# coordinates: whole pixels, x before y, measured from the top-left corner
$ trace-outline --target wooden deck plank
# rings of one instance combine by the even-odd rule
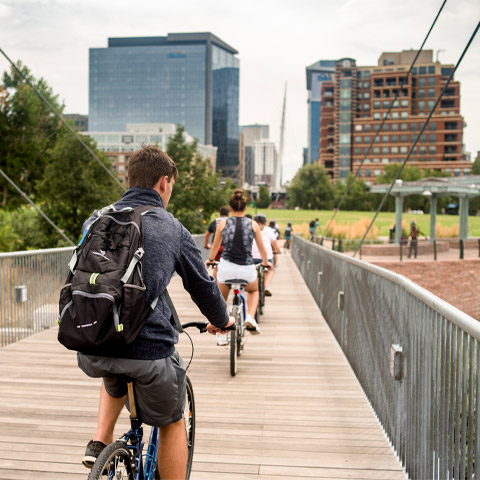
[[[238,375],[233,379],[229,374],[229,350],[217,346],[213,336],[190,332],[195,348],[195,355],[189,371],[195,390],[197,418],[197,437],[192,480],[306,479],[310,478],[355,479],[399,479],[405,477],[349,366],[290,257],[283,256],[273,282],[273,297],[267,299],[266,311],[261,322],[262,335],[250,336],[238,364]],[[0,434],[7,448],[0,452],[0,479],[36,479],[85,478],[87,472],[80,462],[85,446],[95,429],[98,399],[99,381],[87,378],[76,366],[76,354],[64,349],[56,340],[56,328],[0,349],[2,372],[0,376]],[[179,278],[173,280],[169,289],[182,321],[201,319],[201,315],[183,290]],[[190,340],[182,334],[178,348],[187,363],[191,354]],[[118,436],[128,428],[128,417],[124,411],[115,431]]]

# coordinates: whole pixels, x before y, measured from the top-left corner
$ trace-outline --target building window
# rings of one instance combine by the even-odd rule
[[[381,104],[380,101],[375,101],[373,106],[374,106],[375,109],[379,109]]]
[[[426,84],[426,78],[424,77],[420,77],[418,83],[419,86],[425,86]]]
[[[364,143],[369,143],[370,141],[370,136],[364,136]]]
[[[391,117],[393,119],[398,119],[399,117],[399,112],[392,112]],[[388,118],[388,117],[389,116],[385,117]],[[387,115],[386,113],[385,115]]]
[[[435,143],[437,140],[436,134],[430,134],[429,137],[429,141],[433,143]]]
[[[364,127],[364,131],[367,132],[371,131],[371,129],[370,124],[365,124]]]
[[[430,125],[430,129],[431,131],[435,131],[436,129],[436,122],[431,122]]]
[[[389,141],[389,137],[388,135],[384,135],[383,137],[382,135],[382,142],[384,143],[388,143]]]
[[[381,175],[381,170],[379,169],[375,169],[374,172],[374,176],[378,177],[379,176]]]
[[[368,110],[370,109],[370,105],[369,103],[365,103],[364,105],[363,103],[363,108],[364,110]]]
[[[435,77],[429,77],[428,80],[428,85],[430,86],[434,86],[435,84]]]
[[[358,147],[356,148],[355,149],[355,154],[357,155],[361,155],[362,151],[362,149]]]
[[[339,143],[342,144],[350,144],[351,142],[351,135],[349,134],[340,134],[339,137]]]
[[[425,101],[418,101],[417,104],[418,109],[420,110],[424,110],[425,108]]]
[[[391,138],[391,142],[394,143],[398,142],[398,135],[392,135]]]
[[[434,107],[435,103],[435,101],[428,101],[428,107],[430,110]]]
[[[390,103],[387,99],[386,101],[383,101],[383,108],[388,108],[390,107]]]
[[[394,123],[390,126],[392,127],[392,131],[398,131],[398,123]]]
[[[435,74],[435,67],[434,65],[430,65],[429,67],[428,65],[428,74]]]
[[[415,131],[419,128],[418,127],[417,123],[412,123],[410,124],[411,126],[411,131]]]
[[[381,118],[380,113],[376,112],[373,115],[374,120],[379,120]]]
[[[407,147],[405,146],[401,146],[400,149],[400,153],[407,153]]]
[[[398,154],[398,147],[394,146],[392,147],[391,148],[391,153],[394,154]]]
[[[404,134],[405,135],[401,135],[400,140],[402,143],[406,143],[408,140],[408,136]]]
[[[435,89],[428,89],[428,97],[432,98],[435,97]]]
[[[436,152],[436,146],[434,145],[430,145],[429,148],[429,153],[431,154],[435,154]]]
[[[362,126],[361,124],[357,124],[356,126],[355,124],[355,131],[360,132],[362,131]]]
[[[374,147],[373,150],[373,154],[379,154],[380,152],[380,148],[378,147]]]
[[[362,137],[360,136],[356,136],[355,139],[355,143],[362,143]]]
[[[382,154],[388,154],[389,152],[389,147],[382,147]]]
[[[408,129],[408,125],[407,123],[403,123],[400,125],[400,129],[403,131],[407,131]]]
[[[370,93],[368,92],[364,92],[363,94],[363,98],[366,99],[370,99]]]
[[[405,108],[408,107],[409,103],[409,101],[407,100],[401,100],[401,106]]]
[[[401,118],[404,119],[408,118],[408,112],[404,111],[402,112],[401,113]]]

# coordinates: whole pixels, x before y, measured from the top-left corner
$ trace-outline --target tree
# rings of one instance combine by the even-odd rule
[[[33,195],[38,181],[42,178],[45,166],[48,161],[47,151],[54,146],[60,127],[59,122],[48,107],[38,96],[32,88],[25,82],[20,74],[12,67],[10,73],[4,72],[2,90],[0,94],[0,132],[2,141],[0,143],[0,166],[9,177],[29,196]],[[33,77],[27,67],[18,62],[18,68],[28,79],[57,110],[61,111],[63,107],[58,101],[51,89],[43,79],[37,80]],[[0,183],[1,194],[0,203],[2,208],[13,209],[24,203],[24,199],[16,192],[10,189],[5,179],[1,178]]]
[[[220,175],[214,173],[209,161],[197,154],[198,139],[188,145],[184,136],[185,128],[181,125],[177,125],[177,131],[170,139],[167,146],[167,154],[175,161],[178,171],[178,177],[167,209],[192,233],[203,233],[206,229],[205,225],[210,219],[213,213],[217,211],[223,205],[228,204],[229,196],[235,187],[234,183],[229,180],[223,183],[220,182]]]
[[[480,175],[480,152],[478,152],[477,156],[472,166],[472,174],[476,175]]]
[[[338,205],[345,192],[346,188],[350,188],[345,198],[342,203],[341,208],[343,210],[371,211],[373,208],[373,198],[366,183],[362,179],[354,178],[353,174],[350,172],[346,182],[337,181],[335,188],[335,205]]]
[[[75,242],[79,239],[83,222],[91,215],[94,209],[98,209],[117,200],[121,191],[119,187],[105,171],[103,167],[95,160],[81,144],[68,130],[64,128],[54,147],[48,152],[50,161],[46,166],[42,180],[38,182],[37,196],[42,209],[51,220],[71,239]],[[42,228],[55,244],[65,244],[59,235],[46,221],[42,220]],[[102,153],[97,151],[97,157],[109,168],[113,168],[110,160]],[[94,141],[86,136],[84,140],[92,150],[96,150]]]
[[[299,169],[287,190],[287,203],[289,207],[299,207],[303,209],[323,209],[328,210],[334,207],[334,197],[333,188],[330,182],[329,177],[324,168],[315,164],[309,164]]]
[[[263,185],[262,184],[259,188],[258,197],[257,196],[256,206],[259,208],[267,208],[270,206],[271,202],[271,197],[269,191],[267,187]]]

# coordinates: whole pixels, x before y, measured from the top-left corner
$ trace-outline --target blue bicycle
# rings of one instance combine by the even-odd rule
[[[97,459],[88,478],[90,480],[159,480],[160,476],[157,461],[157,456],[159,441],[159,430],[156,426],[152,428],[148,445],[145,455],[143,451],[144,447],[142,422],[137,413],[135,401],[134,381],[128,383],[128,397],[130,408],[131,429],[119,439],[105,447]],[[186,480],[189,479],[192,466],[195,435],[195,407],[193,387],[191,382],[187,375],[186,380],[186,399],[184,416],[187,439],[188,454]],[[207,332],[207,322],[191,322],[182,325],[183,329],[194,327],[202,333]],[[192,355],[188,368],[193,357],[193,341],[192,344]]]

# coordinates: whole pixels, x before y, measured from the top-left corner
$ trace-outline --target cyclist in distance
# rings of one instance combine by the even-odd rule
[[[266,226],[267,220],[266,216],[263,214],[257,214],[254,218],[260,228],[264,246],[267,252],[267,257],[269,262],[273,262],[274,252],[279,252],[279,249],[275,233],[270,227]],[[270,269],[265,272],[265,296],[272,296],[270,285],[273,278],[274,270]],[[252,254],[255,265],[262,262],[256,240],[254,241],[252,247]]]
[[[126,376],[135,379],[136,401],[143,423],[160,427],[160,439],[158,458],[161,478],[170,479],[185,478],[187,459],[187,445],[183,413],[186,394],[185,364],[174,347],[178,340],[178,332],[163,294],[175,271],[182,277],[184,287],[209,321],[208,331],[213,334],[234,323],[228,316],[226,304],[214,280],[209,276],[202,259],[200,251],[191,235],[183,225],[166,210],[177,175],[177,169],[173,160],[156,146],[146,146],[132,153],[128,169],[130,187],[114,205],[118,210],[126,207],[153,206],[143,217],[144,241],[143,275],[146,288],[146,300],[150,304],[158,297],[157,302],[138,335],[132,343],[115,352],[115,357],[97,356],[78,354],[78,365],[89,377],[104,378],[101,388],[97,428],[92,440],[88,443],[83,462],[90,469],[105,446],[113,441],[114,426],[126,400],[127,388]],[[95,211],[84,225],[84,231],[98,215]]]
[[[213,240],[214,239],[217,226],[222,220],[226,220],[230,214],[228,206],[222,206],[219,210],[219,216],[209,224],[207,231],[204,238],[204,248],[208,250],[211,248],[211,243],[210,245],[208,241],[211,235]],[[215,257],[215,261],[219,261],[224,247],[221,245]],[[213,269],[212,276],[216,279],[216,269]]]
[[[241,279],[247,281],[247,313],[245,323],[247,329],[253,334],[259,334],[260,330],[254,318],[259,298],[257,273],[252,256],[252,246],[254,237],[258,245],[262,262],[265,267],[270,267],[258,224],[245,216],[247,201],[242,189],[236,189],[231,196],[229,204],[232,213],[231,217],[221,222],[217,227],[214,241],[210,251],[209,263],[214,262],[216,254],[223,240],[224,250],[218,266],[217,281],[225,300],[227,300],[230,289],[226,281],[234,279]]]

